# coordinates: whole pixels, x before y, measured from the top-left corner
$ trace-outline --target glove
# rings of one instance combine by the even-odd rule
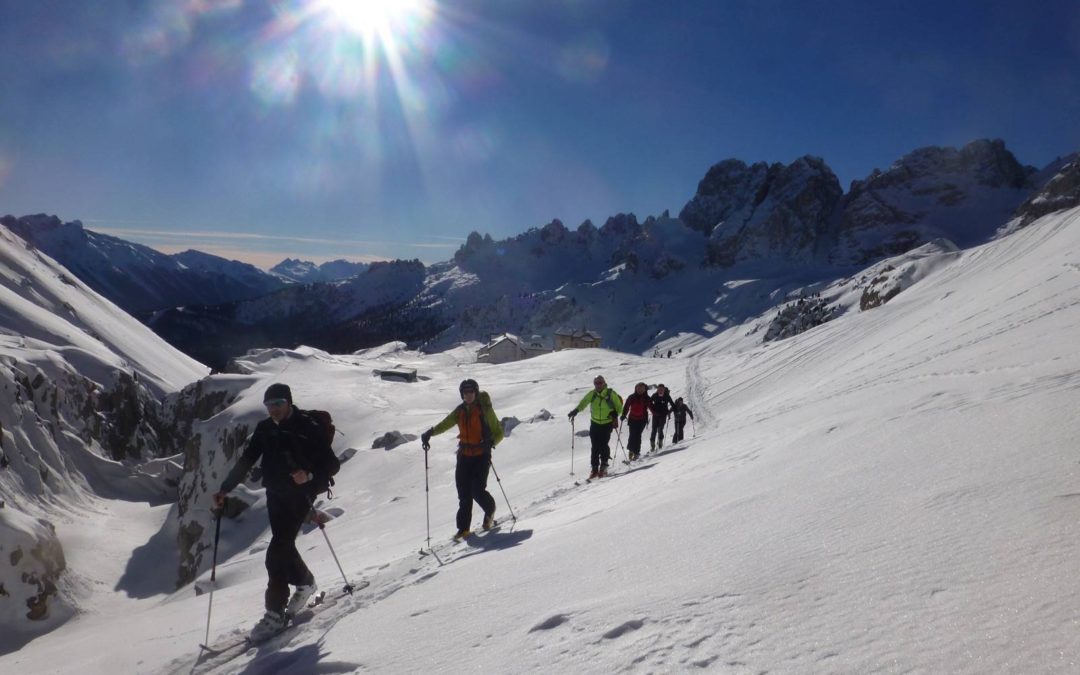
[[[428,429],[427,431],[423,432],[421,436],[422,446],[423,450],[428,451],[430,448],[430,440],[432,433],[432,429]]]
[[[568,418],[572,420],[573,420],[578,412],[579,411],[575,408],[568,413]]]

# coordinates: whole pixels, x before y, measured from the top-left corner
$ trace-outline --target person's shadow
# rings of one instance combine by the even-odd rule
[[[275,675],[279,673],[300,673],[316,675],[334,675],[354,672],[361,668],[362,664],[343,661],[334,661],[324,660],[329,654],[322,653],[322,640],[318,642],[302,646],[290,651],[268,648],[259,652],[240,673],[244,675]]]
[[[467,538],[466,543],[474,550],[469,554],[490,550],[498,550],[511,548],[519,545],[530,538],[534,531],[530,529],[515,531],[508,529],[504,530],[500,528],[476,537]]]

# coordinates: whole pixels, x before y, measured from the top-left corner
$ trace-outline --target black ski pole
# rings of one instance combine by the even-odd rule
[[[617,419],[614,421],[617,438],[617,444],[619,448],[623,450],[625,462],[629,463],[629,459],[626,451],[621,442],[621,430]]]
[[[425,493],[427,521],[427,550],[431,552],[430,521],[430,501],[429,474],[428,451],[427,449],[424,450],[425,466]],[[424,553],[423,549],[421,549],[420,554]]]
[[[203,644],[199,645],[201,649],[209,650],[209,635],[211,619],[212,605],[216,576],[216,562],[220,533],[221,517],[224,506],[220,509],[216,509],[211,512],[214,513],[216,521],[212,561],[212,569],[210,579],[210,588],[208,608],[206,632]]]
[[[506,494],[505,490],[502,485],[501,480],[494,466],[493,461],[489,460],[489,463],[498,483],[503,494],[512,518],[515,523],[517,519],[514,513]]]
[[[575,431],[575,420],[571,417],[572,436],[571,449],[571,470],[570,474],[571,476],[575,475],[574,470],[574,447],[576,434]]]
[[[343,591],[351,595],[354,590],[354,586],[350,584],[327,534],[325,524],[313,505],[311,511],[314,521],[322,532],[329,548],[342,576],[345,583]]]

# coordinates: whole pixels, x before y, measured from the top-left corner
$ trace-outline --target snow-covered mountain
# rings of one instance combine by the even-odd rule
[[[292,282],[303,283],[330,282],[345,280],[362,274],[370,264],[353,262],[342,259],[330,261],[317,265],[313,262],[287,258],[268,270],[273,274]]]
[[[667,341],[677,356],[660,359],[601,349],[561,352],[503,365],[473,363],[473,344],[429,355],[392,344],[346,356],[307,348],[260,350],[237,361],[237,373],[213,375],[182,394],[204,411],[191,425],[181,507],[135,511],[121,502],[96,500],[56,524],[59,537],[70,536],[69,564],[81,570],[79,615],[50,634],[0,657],[0,671],[37,673],[503,672],[974,673],[1067,673],[1078,668],[1077,501],[1075,410],[1080,403],[1080,356],[1074,346],[1080,320],[1080,207],[1044,216],[1010,235],[964,251],[937,241],[825,285],[792,289],[809,305],[819,300],[842,310],[830,321],[784,340],[762,341],[782,302],[710,337],[683,334]],[[212,605],[207,593],[213,547],[210,495],[234,459],[245,430],[262,416],[261,394],[272,381],[289,382],[298,405],[330,410],[341,433],[335,447],[344,458],[326,530],[302,533],[298,547],[332,601],[268,644],[200,656],[199,642],[226,645],[248,632],[262,611],[268,531],[264,497],[255,480],[233,493],[249,507],[222,522]],[[623,465],[625,430],[615,437],[612,478],[576,486],[586,468],[588,432],[565,419],[599,372],[623,394],[637,382],[665,383],[695,411],[686,441],[632,466]],[[415,441],[389,449],[371,447],[387,431],[419,432],[457,405],[459,381],[478,379],[511,433],[494,451],[492,491],[503,527],[455,546],[448,544],[456,501],[452,434],[436,437],[427,456]],[[417,383],[383,381],[372,372],[396,363],[420,369]],[[186,547],[179,572],[198,581],[175,590],[176,532]],[[704,305],[749,283],[721,287],[696,301]],[[340,594],[345,580],[371,584],[351,597]],[[470,283],[464,274],[442,278],[446,285]]]
[[[869,261],[902,252],[937,238],[945,238],[964,249],[988,240],[1036,188],[1034,168],[1021,166],[1001,141],[979,140],[959,149],[931,147],[917,150],[901,158],[884,172],[876,171],[867,179],[853,183],[841,206],[837,236],[838,248],[835,254],[839,260],[863,264]]]
[[[959,148],[922,148],[843,191],[833,172],[822,160],[806,156],[788,165],[723,161],[710,168],[677,220],[665,214],[640,221],[632,214],[619,214],[598,227],[587,221],[574,230],[557,220],[500,242],[473,232],[452,260],[421,269],[407,266],[379,270],[378,276],[403,275],[394,293],[378,292],[358,305],[344,295],[377,287],[362,275],[343,285],[314,285],[224,307],[185,309],[166,313],[152,323],[159,334],[201,360],[222,369],[229,358],[271,340],[284,347],[307,344],[335,351],[350,351],[399,339],[432,351],[502,332],[549,335],[563,327],[600,331],[606,345],[630,352],[649,353],[662,341],[685,332],[706,336],[740,323],[784,301],[791,290],[824,287],[869,265],[935,241],[963,249],[992,238],[1052,176],[1020,165],[1002,142],[983,140]],[[1057,199],[1039,203],[1068,204],[1068,199]]]
[[[0,228],[0,385],[6,402],[0,409],[3,457],[0,461],[0,595],[0,642],[7,650],[60,624],[78,610],[85,577],[65,554],[67,541],[56,533],[58,523],[94,505],[99,497],[159,503],[173,502],[181,465],[172,458],[180,454],[186,439],[175,433],[176,408],[163,402],[163,398],[206,374],[207,369],[174,349],[117,306],[98,295],[60,265],[5,228]]]
[[[1005,235],[1030,224],[1044,215],[1080,206],[1080,154],[1076,154],[1052,164],[1053,172],[1042,172],[1050,178],[1040,183],[1042,187],[1019,207],[1014,218],[1001,229],[999,235]]]
[[[843,194],[836,176],[820,158],[803,157],[788,165],[758,163],[749,167],[739,160],[727,160],[713,166],[699,184],[697,193],[680,212],[680,219],[691,227],[710,235],[708,263],[729,268],[741,262],[777,260],[800,264],[825,257],[830,239],[831,220]]]
[[[10,215],[0,218],[0,223],[67,268],[70,272],[96,291],[132,314],[191,304],[215,304],[257,297],[285,286],[284,281],[251,265],[191,250],[172,255],[166,255],[148,247],[85,229],[80,221],[62,222],[58,217],[41,214],[16,218]]]
[[[934,239],[945,238],[964,248],[986,241],[1038,185],[1032,181],[1036,169],[1021,166],[1000,140],[978,140],[960,148],[925,147],[902,157],[884,172],[876,170],[866,179],[854,182],[845,195],[832,171],[818,158],[804,157],[789,165],[759,163],[749,167],[739,160],[727,160],[712,167],[698,186],[698,191],[680,213],[680,220],[710,236],[709,262],[724,267],[773,259],[799,264],[816,261],[863,264],[903,252]]]

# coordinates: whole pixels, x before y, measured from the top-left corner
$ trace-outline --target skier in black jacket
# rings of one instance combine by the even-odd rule
[[[673,444],[684,440],[684,429],[686,422],[688,413],[692,420],[694,416],[692,410],[685,404],[684,399],[680,397],[675,400],[673,407],[673,414],[675,429],[672,440]]]
[[[311,511],[315,497],[328,488],[332,476],[341,464],[332,451],[327,433],[314,418],[294,406],[290,388],[277,382],[265,391],[264,402],[269,416],[257,425],[244,451],[213,497],[216,507],[223,508],[227,494],[243,480],[256,462],[261,459],[262,483],[266,490],[267,508],[272,536],[264,558],[269,580],[264,598],[266,613],[250,634],[253,640],[264,639],[283,629],[290,618],[303,608],[316,589],[315,579],[296,549],[295,540]],[[289,585],[297,587],[289,598]]]
[[[651,396],[653,419],[650,440],[651,452],[663,447],[664,435],[664,427],[668,416],[674,404],[667,389],[664,384],[658,384],[655,393]]]

